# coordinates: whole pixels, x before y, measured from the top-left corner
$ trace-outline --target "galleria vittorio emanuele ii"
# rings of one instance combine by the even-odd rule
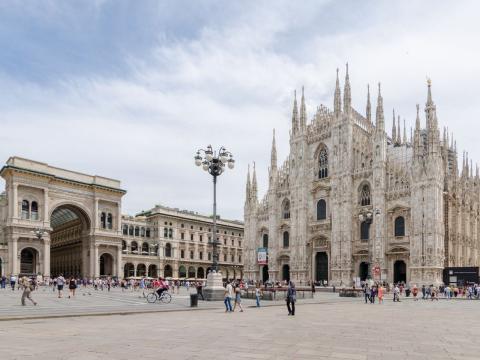
[[[295,96],[290,131],[290,152],[286,160],[278,167],[275,134],[273,139],[267,193],[259,199],[255,167],[252,178],[247,179],[245,208],[245,277],[259,280],[278,280],[293,279],[305,282],[314,281],[336,285],[347,285],[370,278],[383,281],[413,284],[441,284],[444,280],[443,270],[449,267],[477,267],[480,262],[480,221],[480,180],[478,166],[474,168],[466,153],[459,159],[456,143],[445,127],[441,131],[433,98],[431,80],[427,85],[425,106],[416,105],[415,129],[408,132],[393,109],[393,120],[386,120],[380,83],[377,92],[376,110],[373,116],[369,89],[365,95],[366,111],[359,112],[352,107],[352,94],[347,65],[342,98],[338,72],[334,92],[333,109],[320,105],[310,121],[307,116],[303,88],[299,107]],[[387,134],[387,123],[392,124],[391,132]]]
[[[93,176],[59,168],[40,162],[11,156],[0,172],[6,183],[6,191],[0,195],[0,275],[40,275],[48,279],[59,275],[94,278],[103,277],[127,278],[134,277],[161,277],[187,279],[205,279],[212,263],[211,225],[213,218],[190,211],[175,209],[158,205],[135,216],[122,215],[122,198],[127,192],[121,188],[120,181],[100,176]],[[219,268],[226,279],[242,278],[242,256],[243,222],[218,219],[217,224],[221,247],[219,255]],[[36,229],[46,230],[40,239],[35,235]]]

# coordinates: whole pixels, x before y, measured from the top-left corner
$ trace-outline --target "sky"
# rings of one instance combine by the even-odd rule
[[[342,85],[347,61],[352,87],[353,106],[361,113],[365,113],[367,83],[374,89],[381,82],[388,130],[391,126],[392,108],[413,127],[417,102],[423,109],[426,99],[426,78],[430,78],[440,126],[447,126],[454,134],[459,152],[467,150],[471,159],[480,161],[477,133],[480,129],[480,24],[477,15],[480,11],[480,3],[476,1],[241,1],[126,1],[0,1],[0,158],[2,162],[15,155],[76,171],[119,179],[127,192],[123,201],[123,211],[132,215],[158,204],[212,214],[212,178],[195,166],[193,157],[199,148],[224,146],[234,154],[237,167],[222,174],[218,182],[218,211],[222,218],[242,219],[247,168],[256,162],[260,199],[266,191],[273,128],[276,132],[279,165],[289,153],[289,134],[294,90],[304,86],[309,122],[320,103],[332,108],[336,68],[340,68]]]

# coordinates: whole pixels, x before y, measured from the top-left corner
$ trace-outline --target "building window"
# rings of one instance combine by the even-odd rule
[[[232,242],[232,246],[234,246],[234,239],[232,239],[231,242]]]
[[[224,243],[225,247],[227,244],[227,240],[228,239],[224,238]]]
[[[361,223],[360,230],[361,234],[360,239],[363,240],[369,240],[369,233],[370,223],[366,221],[364,221]]]
[[[38,203],[36,201],[32,201],[31,206],[31,219],[34,220],[38,220]]]
[[[395,226],[394,233],[396,237],[401,237],[405,236],[405,222],[404,217],[400,216],[395,219]]]
[[[209,251],[208,256],[208,261],[212,260],[211,259],[211,254]]]
[[[318,164],[319,162],[319,167],[318,178],[320,179],[329,177],[328,176],[328,153],[326,147],[323,147],[320,152],[319,155],[319,159]]]
[[[190,240],[193,241],[194,241],[194,235],[192,234],[190,234]]]
[[[22,209],[21,218],[24,219],[29,219],[30,217],[30,210],[29,201],[25,200],[23,200],[22,203]]]
[[[130,226],[129,229],[129,236],[133,236],[134,232],[133,226]]]
[[[127,250],[127,246],[126,241],[122,240],[122,250],[125,251]]]
[[[241,263],[242,262],[242,258],[240,254],[238,257],[238,262]]]
[[[147,244],[146,242],[142,244],[142,254],[144,255],[148,255],[149,253],[149,247],[148,242]]]
[[[165,247],[165,257],[171,257],[172,255],[172,248],[170,243],[167,243]]]
[[[173,229],[170,228],[168,232],[168,236],[169,238],[173,238]]]
[[[184,234],[182,231],[181,236],[181,240],[184,240]]]
[[[231,261],[233,264],[234,260],[234,256],[232,253],[231,257]]]
[[[184,224],[182,222],[181,227],[182,228],[184,228]]]
[[[203,227],[200,227],[200,231],[204,230],[203,229]]]
[[[184,256],[184,252],[183,248],[180,252],[180,256],[183,260]]]
[[[268,234],[263,234],[263,246],[264,248],[268,248]]]
[[[128,225],[124,224],[123,227],[123,235],[128,235]]]
[[[190,251],[190,259],[192,259],[193,261],[194,257],[194,252],[192,251]]]
[[[241,241],[239,239],[238,244],[238,246],[241,247]]]
[[[164,238],[167,238],[168,236],[168,229],[166,228],[164,228]]]
[[[282,210],[282,215],[283,219],[290,219],[290,201],[287,199],[285,199],[283,203]]]
[[[141,237],[145,237],[145,229],[143,226],[141,229]]]
[[[151,237],[151,232],[150,228],[146,228],[146,237],[149,238]]]
[[[103,212],[101,214],[101,228],[105,229],[106,227],[106,214],[107,213]]]
[[[138,245],[136,241],[133,241],[131,244],[131,252],[137,252],[138,248]]]
[[[227,254],[224,254],[224,262],[227,262]]]
[[[108,213],[107,216],[107,228],[111,230],[113,227],[113,217],[111,213]]]
[[[190,227],[193,231],[194,227],[193,226]]]
[[[199,241],[202,242],[203,242],[203,237],[201,234],[199,237]]]
[[[370,189],[369,185],[366,184],[362,186],[362,189],[360,195],[360,205],[362,206],[366,206],[370,205],[371,201],[370,200]]]
[[[317,203],[317,220],[322,220],[326,219],[326,203],[324,199],[320,199]]]
[[[289,232],[287,231],[286,230],[283,234],[283,248],[288,248],[289,246]]]
[[[203,252],[199,252],[199,259],[202,260],[203,260]]]

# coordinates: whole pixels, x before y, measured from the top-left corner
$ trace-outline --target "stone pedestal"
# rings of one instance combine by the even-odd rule
[[[221,273],[212,271],[207,275],[207,279],[206,284],[203,290],[203,294],[206,301],[223,301],[224,297],[225,288],[223,286],[223,282]]]

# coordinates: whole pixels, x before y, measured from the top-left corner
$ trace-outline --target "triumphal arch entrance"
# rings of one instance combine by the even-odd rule
[[[104,177],[84,174],[50,166],[47,164],[12,156],[0,172],[6,183],[6,200],[5,213],[6,225],[3,230],[3,241],[9,245],[0,250],[0,257],[6,274],[40,274],[47,277],[55,275],[97,277],[100,273],[119,277],[123,272],[121,264],[122,245],[121,224],[121,200],[126,191],[121,189],[120,181]],[[35,235],[34,230],[40,228],[46,231],[41,240]]]

